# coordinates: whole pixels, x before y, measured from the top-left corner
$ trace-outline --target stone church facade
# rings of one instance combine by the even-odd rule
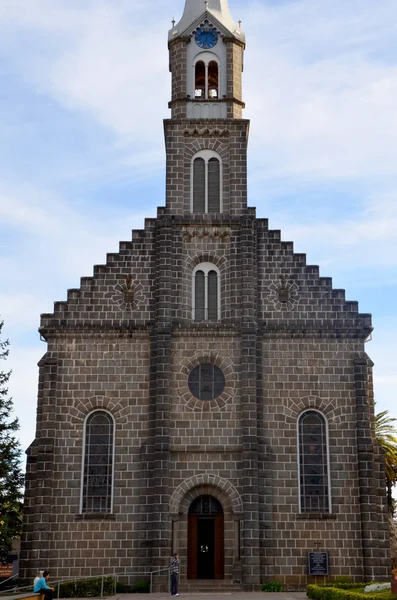
[[[113,254],[62,301],[55,304],[54,313],[42,315],[40,333],[49,345],[40,366],[36,439],[28,450],[25,515],[21,557],[22,576],[31,579],[39,568],[49,568],[53,578],[151,570],[167,566],[171,551],[178,550],[182,559],[181,588],[211,579],[256,590],[262,581],[278,579],[292,586],[306,583],[308,551],[328,551],[331,576],[348,575],[357,580],[386,578],[389,567],[387,516],[381,453],[374,439],[372,365],[363,345],[372,331],[370,315],[358,313],[358,303],[346,301],[344,290],[333,289],[331,279],[325,278],[273,230],[247,206],[247,150],[249,122],[243,119],[242,70],[246,36],[230,15],[227,0],[186,0],[184,16],[169,32],[170,69],[172,74],[171,118],[164,121],[166,152],[166,205]]]

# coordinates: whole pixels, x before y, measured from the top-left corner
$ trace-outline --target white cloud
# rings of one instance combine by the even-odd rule
[[[243,12],[248,36],[245,76],[245,89],[249,115],[253,119],[252,140],[257,181],[288,176],[319,178],[371,177],[394,173],[396,158],[397,121],[395,117],[395,98],[397,94],[397,67],[391,60],[382,60],[382,53],[397,32],[394,16],[394,1],[387,0],[374,12],[372,1],[363,0],[358,8],[357,3],[306,0],[271,7],[263,3],[235,4],[234,13]],[[170,82],[167,66],[166,33],[168,23],[157,15],[163,2],[133,3],[89,2],[82,7],[76,2],[37,0],[27,3],[20,0],[7,0],[3,11],[13,23],[46,36],[40,44],[48,44],[44,59],[26,49],[19,63],[25,76],[69,110],[85,112],[119,136],[129,135],[131,146],[137,152],[158,145],[162,117],[167,116]],[[147,25],[137,26],[141,18]]]
[[[332,215],[332,220],[327,213],[309,217],[306,211],[302,214],[292,212],[288,206],[279,209],[276,201],[272,207],[272,218],[269,227],[274,228],[282,224],[282,239],[295,241],[295,252],[306,252],[309,256],[309,263],[313,261],[321,266],[322,275],[333,274],[347,270],[356,271],[355,276],[362,280],[363,275],[358,269],[365,269],[370,280],[374,280],[376,285],[389,285],[397,282],[397,272],[390,269],[397,267],[397,189],[386,193],[374,194],[357,206],[354,215],[346,215],[340,207]],[[388,272],[379,273],[381,267],[389,268]]]
[[[21,447],[25,451],[34,439],[35,434],[38,378],[38,369],[37,364],[44,354],[46,350],[46,345],[38,341],[34,347],[28,348],[16,348],[12,343],[10,349],[10,354],[5,367],[12,370],[9,386],[9,396],[12,397],[14,408],[14,415],[17,416],[20,422],[20,430],[18,436],[21,441]]]
[[[93,264],[105,262],[105,252],[118,251],[118,239],[130,239],[130,228],[141,228],[148,213],[136,184],[143,179],[161,178],[164,161],[162,118],[169,116],[170,81],[166,41],[169,22],[178,13],[164,0],[101,0],[2,0],[0,7],[0,55],[18,83],[33,93],[26,103],[21,93],[16,118],[13,105],[2,98],[0,110],[5,117],[0,125],[0,137],[9,142],[29,130],[33,137],[37,127],[37,150],[44,143],[40,136],[41,123],[32,123],[30,102],[43,100],[57,107],[57,119],[76,117],[88,127],[107,134],[76,158],[64,156],[62,137],[50,169],[42,159],[33,157],[30,181],[1,179],[0,223],[18,234],[18,245],[2,240],[0,312],[5,316],[11,338],[19,337],[10,359],[14,367],[13,390],[18,414],[23,415],[23,426],[33,432],[35,416],[37,362],[46,345],[23,349],[22,335],[34,335],[40,312],[51,312],[53,300],[66,298],[66,287],[78,287],[80,276],[91,275]],[[252,118],[250,147],[251,189],[257,198],[267,197],[272,213],[270,227],[282,226],[283,238],[296,240],[296,250],[310,253],[309,262],[320,263],[324,276],[350,268],[356,278],[366,276],[382,286],[396,280],[397,234],[397,191],[394,179],[397,160],[397,123],[395,105],[397,89],[395,0],[384,0],[374,9],[373,0],[304,0],[273,4],[235,0],[232,14],[243,19],[248,41],[245,65],[244,85],[248,116]],[[365,190],[365,198],[352,217],[342,210],[325,218],[320,214],[306,222],[285,200],[285,211],[270,200],[277,186],[301,195],[305,183],[320,182],[319,202],[333,202],[322,198],[331,180],[346,181]],[[368,345],[369,354],[374,353],[378,400],[395,412],[390,398],[396,386],[394,342],[397,326],[393,321],[388,328],[376,328],[374,342]],[[112,183],[129,182],[130,210],[118,207],[118,199],[110,196],[103,208],[108,218],[96,214],[95,198],[80,206],[67,186],[78,181],[82,189]],[[318,199],[301,197],[300,201],[314,208]],[[32,439],[32,433],[24,433],[24,440]],[[184,0],[178,0],[181,15]],[[163,195],[154,202],[163,204]],[[47,125],[51,136],[51,120]]]

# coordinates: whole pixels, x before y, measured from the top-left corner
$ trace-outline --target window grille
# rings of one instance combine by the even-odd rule
[[[112,417],[107,413],[103,411],[97,411],[88,417],[85,428],[85,444],[83,477],[82,512],[95,513],[95,512],[106,513],[110,513],[112,508],[113,466],[114,442],[114,423]]]
[[[319,413],[315,411],[307,411],[300,417],[298,429],[299,433],[299,458],[300,480],[300,504],[301,512],[319,512],[328,513],[330,509],[329,478],[327,441],[327,431],[326,422],[323,416]]]
[[[209,401],[218,397],[225,390],[225,378],[222,371],[219,368],[212,364],[200,364],[191,371],[188,381],[189,389],[193,396],[194,396],[200,400]]]

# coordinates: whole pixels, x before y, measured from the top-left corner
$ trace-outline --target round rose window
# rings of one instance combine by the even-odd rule
[[[212,364],[200,364],[192,370],[189,376],[188,383],[189,389],[193,396],[200,400],[213,400],[223,393],[225,386],[225,378],[222,371],[219,368]]]

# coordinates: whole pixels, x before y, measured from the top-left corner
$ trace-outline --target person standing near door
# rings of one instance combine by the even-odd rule
[[[179,573],[179,569],[180,563],[179,556],[176,551],[171,558],[170,565],[170,578],[171,596],[176,597],[174,596],[179,596],[178,589]]]

